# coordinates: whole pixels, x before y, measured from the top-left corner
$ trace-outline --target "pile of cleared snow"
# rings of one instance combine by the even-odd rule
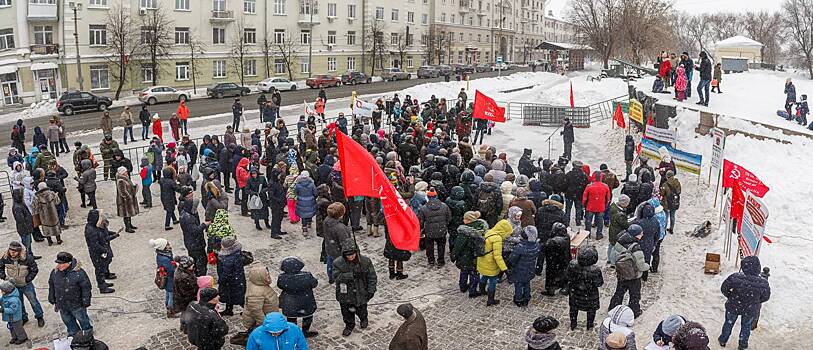
[[[44,101],[33,103],[25,109],[17,113],[13,113],[17,115],[12,115],[10,119],[29,119],[49,116],[56,115],[58,112],[56,107],[56,103],[53,99],[49,101]]]

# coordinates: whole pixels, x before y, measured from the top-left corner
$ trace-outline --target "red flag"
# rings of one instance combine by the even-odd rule
[[[473,113],[473,118],[490,120],[496,122],[505,122],[505,109],[498,106],[496,102],[491,98],[483,94],[478,89],[475,94]]]
[[[419,246],[420,232],[419,223],[410,206],[406,203],[370,154],[360,145],[343,133],[337,130],[336,135],[345,196],[363,196],[381,199],[390,239],[395,247],[402,250],[417,251]]]
[[[650,113],[647,123],[647,125],[653,125],[655,124],[654,122],[653,115],[654,114]]]
[[[613,119],[618,126],[622,129],[626,127],[623,113],[622,108],[619,101],[618,101],[617,106],[617,107],[613,116]]]
[[[746,169],[734,163],[724,159],[723,167],[722,182],[723,188],[732,188],[735,183],[739,182],[739,186],[744,190],[750,191],[754,195],[761,198],[769,191],[769,188],[755,175]]]
[[[574,97],[573,90],[572,81],[570,81],[570,104],[571,108],[575,108]]]
[[[735,181],[732,186],[732,199],[731,206],[730,217],[737,219],[737,226],[738,232],[741,227],[742,219],[743,215],[744,207],[745,196],[740,186],[740,181]]]
[[[638,146],[637,147],[636,152],[639,156],[640,155],[642,147],[642,142],[639,142]]]

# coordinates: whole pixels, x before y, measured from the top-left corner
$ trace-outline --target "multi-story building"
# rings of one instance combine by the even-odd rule
[[[544,1],[540,0],[434,0],[432,23],[427,48],[428,61],[434,63],[459,64],[486,63],[494,62],[499,55],[506,62],[527,62],[531,60],[534,47],[544,40],[543,22],[544,18]]]
[[[549,10],[545,16],[544,33],[544,37],[545,41],[557,43],[566,43],[573,44],[577,43],[576,32],[573,24],[554,14],[552,10]]]
[[[427,42],[414,39],[425,38],[429,32],[432,5],[429,0],[63,0],[0,0],[0,23],[0,81],[2,92],[2,105],[28,103],[56,97],[67,89],[82,89],[102,93],[112,93],[118,89],[119,81],[123,80],[122,91],[125,95],[154,84],[178,87],[205,86],[224,81],[252,84],[264,78],[278,76],[302,79],[314,74],[340,74],[347,70],[366,70],[369,74],[375,60],[377,69],[393,66],[412,71],[421,65]]]

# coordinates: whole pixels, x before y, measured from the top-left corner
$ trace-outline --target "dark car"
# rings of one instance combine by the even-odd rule
[[[221,98],[229,96],[241,96],[246,95],[250,93],[250,88],[240,86],[234,83],[219,83],[207,89],[207,96],[215,98]]]
[[[99,96],[88,92],[72,91],[68,91],[61,96],[56,105],[59,112],[65,115],[73,115],[76,111],[89,110],[94,110],[103,111],[108,109],[112,105],[112,101],[110,98],[103,96]]]
[[[325,74],[320,75],[316,75],[306,80],[306,85],[311,88],[331,87],[340,86],[341,82],[340,78]]]
[[[372,82],[372,78],[366,75],[365,73],[356,71],[346,71],[341,77],[341,83],[343,84],[350,85],[370,83]]]
[[[475,67],[472,65],[458,65],[454,67],[454,73],[457,74],[471,74],[475,72]]]
[[[439,65],[435,67],[438,71],[440,76],[443,76],[450,75],[453,73],[453,69],[451,66],[447,65]]]
[[[475,66],[475,71],[479,73],[491,71],[491,66],[487,64],[479,64]]]
[[[435,67],[429,66],[421,66],[417,71],[417,77],[420,78],[435,78],[439,76],[439,72]]]

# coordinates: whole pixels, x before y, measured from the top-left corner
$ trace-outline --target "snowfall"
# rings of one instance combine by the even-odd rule
[[[813,187],[810,178],[813,168],[808,156],[813,153],[813,140],[803,136],[791,136],[753,124],[749,120],[802,132],[803,128],[777,117],[775,113],[783,104],[782,86],[786,78],[782,73],[754,71],[747,73],[724,76],[723,94],[714,94],[707,110],[724,115],[720,120],[721,126],[783,140],[784,143],[736,135],[726,138],[725,158],[749,169],[771,188],[764,198],[770,210],[766,233],[774,243],[763,245],[760,252],[761,265],[771,267],[772,298],[763,307],[759,327],[751,336],[751,347],[758,350],[780,345],[784,348],[800,348],[809,342],[813,320],[810,310],[813,303],[813,265],[809,253],[813,247],[813,240],[806,235],[806,228],[813,227]],[[703,168],[700,177],[685,173],[677,175],[683,186],[682,205],[678,212],[675,233],[666,238],[661,249],[663,282],[658,301],[647,309],[635,325],[639,345],[649,343],[651,334],[661,320],[674,313],[699,322],[707,328],[714,350],[723,319],[725,298],[720,294],[720,285],[727,276],[737,271],[734,260],[723,257],[720,275],[703,274],[704,255],[708,252],[723,254],[725,238],[724,230],[719,228],[720,199],[714,208],[717,179],[708,180],[712,138],[694,133],[700,116],[692,104],[678,105],[678,116],[670,120],[670,129],[677,129],[677,149],[703,155]],[[625,95],[629,85],[619,79],[588,80],[586,72],[563,75],[523,72],[501,77],[477,79],[468,83],[469,97],[477,89],[507,107],[512,101],[568,105],[571,82],[576,105],[583,106]],[[624,174],[623,145],[626,130],[613,127],[609,120],[575,131],[574,159],[582,160],[594,169],[604,162],[617,174]],[[543,127],[523,127],[521,118],[513,117],[504,124],[499,124],[485,141],[508,154],[509,162],[515,166],[524,148],[533,148],[534,157],[547,156],[548,145],[545,141],[553,132],[551,148],[554,156],[561,153],[562,143],[557,130]],[[359,97],[369,101],[396,93],[425,101],[432,95],[454,99],[467,82],[441,82],[423,84],[401,91],[393,91]],[[225,115],[214,115],[190,120],[190,134],[221,133],[224,126],[210,122]],[[688,234],[705,219],[713,222],[714,232],[706,238],[693,238]],[[90,144],[98,143],[100,130],[77,132],[68,137]],[[328,106],[328,113],[349,112],[349,98],[333,100]],[[289,106],[282,109],[285,120],[292,124],[302,112],[302,106]],[[796,79],[798,95],[813,90],[813,82]],[[255,110],[246,114],[247,127],[257,128],[261,126]],[[734,346],[739,329],[736,325],[730,347]],[[602,295],[602,306],[606,307],[610,295]],[[596,319],[601,320],[607,315],[603,307]],[[606,241],[593,241],[586,244],[607,245]],[[638,84],[646,87],[648,79],[643,79]],[[672,100],[667,94],[658,97]],[[602,256],[607,249],[598,248]],[[527,88],[513,92],[504,91]]]

